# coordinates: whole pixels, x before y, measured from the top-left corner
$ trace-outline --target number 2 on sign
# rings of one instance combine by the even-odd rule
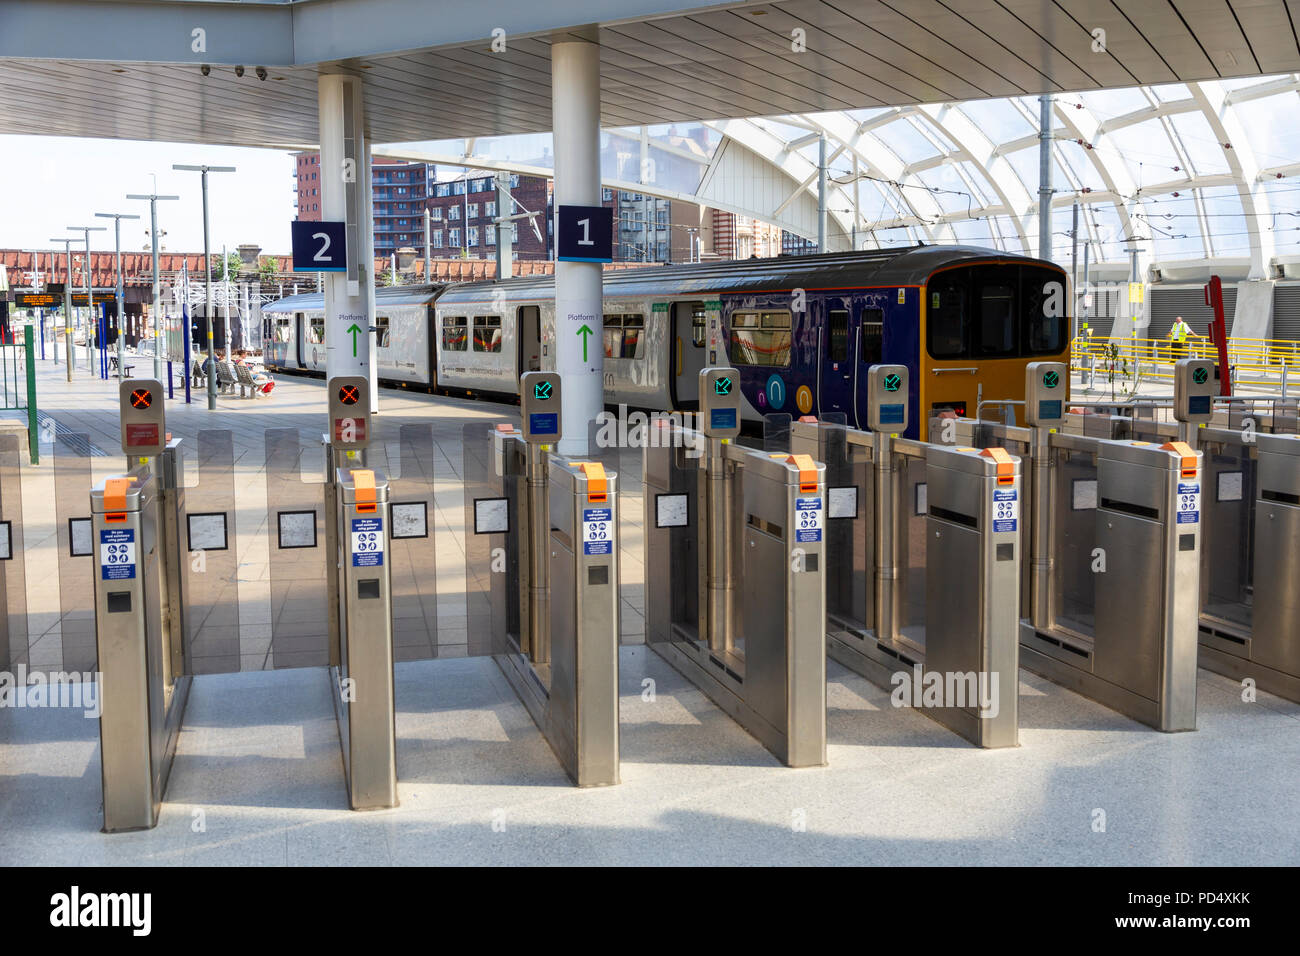
[[[329,262],[330,260],[326,254],[331,244],[328,234],[323,232],[312,234],[312,238],[321,240],[322,244],[320,248],[314,256],[312,261],[323,262]]]

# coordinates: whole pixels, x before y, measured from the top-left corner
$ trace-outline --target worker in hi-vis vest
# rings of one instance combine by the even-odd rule
[[[1171,344],[1171,353],[1175,358],[1187,356],[1188,352],[1187,346],[1188,338],[1200,338],[1183,319],[1180,314],[1175,320],[1168,334],[1168,338]]]

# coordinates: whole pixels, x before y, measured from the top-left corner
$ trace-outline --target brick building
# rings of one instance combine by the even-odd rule
[[[454,257],[463,254],[468,258],[494,259],[496,254],[496,231],[492,220],[498,216],[495,176],[490,173],[440,182],[430,182],[427,204],[431,215],[431,251],[434,258]],[[552,181],[547,178],[510,174],[511,194],[517,204],[523,206],[505,214],[520,214],[525,210],[538,213],[535,232],[527,220],[516,220],[512,225],[513,258],[523,261],[551,258],[553,249],[552,198]]]
[[[436,175],[433,164],[407,162],[385,157],[374,157],[371,168],[375,254],[379,258],[385,258],[402,248],[409,247],[422,251],[424,242],[424,211],[430,180]],[[322,194],[320,178],[319,152],[295,153],[295,169],[298,203],[298,220],[320,221]]]

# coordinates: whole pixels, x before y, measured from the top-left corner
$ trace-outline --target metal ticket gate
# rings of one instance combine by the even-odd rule
[[[791,449],[824,460],[827,471],[827,651],[833,659],[887,689],[978,746],[993,748],[1018,744],[1018,609],[1020,598],[1021,461],[1001,449],[947,448],[897,437],[906,427],[906,407],[891,397],[907,394],[905,367],[876,366],[869,382],[869,418],[877,430],[868,432],[804,419],[792,425]]]
[[[825,468],[807,455],[767,454],[730,443],[739,431],[739,378],[734,369],[704,369],[700,378],[700,433],[666,420],[655,420],[644,451],[646,642],[789,767],[820,766],[826,764],[825,607]]]
[[[364,467],[370,436],[368,381],[364,376],[336,376],[328,382],[330,432],[325,441],[328,475],[326,486],[326,553],[334,557],[334,566],[327,575],[330,637],[330,674],[349,806],[356,811],[398,806],[396,752],[393,626],[390,549],[389,482],[383,473]]]
[[[1295,543],[1300,540],[1300,437],[1202,427],[1197,434],[1205,459],[1205,549],[1214,559],[1202,562],[1199,632],[1201,666],[1232,678],[1253,680],[1260,689],[1300,702],[1300,554]]]
[[[178,444],[166,440],[162,383],[151,380],[125,380],[121,385],[123,454],[140,463],[124,475],[110,477],[91,490],[92,531],[95,550],[94,605],[102,706],[100,726],[104,829],[107,833],[154,827],[170,772],[191,681],[184,636],[183,570],[176,544],[183,501]]]
[[[573,460],[550,452],[560,437],[560,377],[554,372],[528,372],[521,377],[521,431],[504,424],[491,433],[489,496],[472,498],[466,527],[477,535],[500,535],[503,555],[488,571],[492,656],[542,732],[569,776],[580,787],[619,784],[619,509],[617,475],[596,462]]]

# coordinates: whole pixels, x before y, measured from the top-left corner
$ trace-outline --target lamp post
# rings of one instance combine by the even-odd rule
[[[71,243],[76,240],[66,238],[52,238],[50,242],[61,242],[65,243],[66,267],[67,272],[64,288],[65,355],[66,361],[67,381],[72,382],[72,371],[75,364],[73,342],[73,320],[71,308],[72,265],[71,258]],[[57,333],[54,342],[55,357],[57,362]]]
[[[207,348],[208,368],[206,376],[208,403],[209,410],[216,409],[217,378],[213,336],[211,281],[211,266],[209,244],[208,187],[208,172],[236,172],[236,167],[174,164],[172,168],[179,171],[197,171],[201,173],[202,193],[205,282],[205,327]]]
[[[115,223],[116,306],[118,321],[116,348],[119,380],[125,377],[124,354],[124,333],[125,317],[124,292],[121,252],[120,225],[122,219],[138,220],[140,216],[131,214],[95,213],[96,217],[114,219]]]
[[[79,231],[83,233],[86,249],[86,284],[88,316],[86,326],[87,369],[93,373],[93,346],[91,336],[91,325],[94,321],[93,286],[93,257],[91,251],[89,239],[89,231],[106,231],[108,227],[96,227],[80,226],[78,227],[67,227],[68,231]]]
[[[128,194],[125,198],[137,200],[146,200],[150,201],[151,217],[151,228],[150,232],[152,263],[152,333],[154,368],[154,379],[159,380],[161,375],[160,352],[160,334],[159,321],[161,309],[160,296],[159,253],[156,202],[162,200],[178,200],[179,196],[150,194]]]

